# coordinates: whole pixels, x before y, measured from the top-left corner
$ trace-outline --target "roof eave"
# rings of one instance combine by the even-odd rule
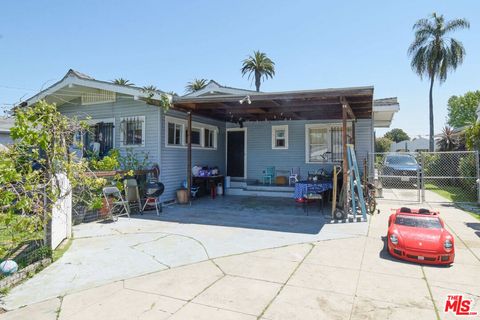
[[[143,89],[138,87],[124,86],[104,81],[80,77],[75,73],[70,70],[63,78],[46,89],[38,93],[20,104],[22,107],[33,104],[44,98],[65,87],[73,85],[81,86],[105,90],[128,95],[135,96],[147,99],[157,100],[161,100],[161,95],[166,93],[159,91],[153,92],[153,96],[150,96],[151,92],[147,92]]]

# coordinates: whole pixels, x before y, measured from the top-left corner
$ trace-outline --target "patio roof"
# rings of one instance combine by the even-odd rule
[[[275,120],[309,120],[332,119],[342,119],[342,106],[346,104],[350,106],[349,114],[350,118],[367,119],[372,118],[373,94],[373,86],[365,87],[341,88],[327,89],[294,91],[276,92],[257,92],[238,94],[209,95],[192,97],[188,96],[174,98],[174,109],[190,112],[194,114],[228,122]]]

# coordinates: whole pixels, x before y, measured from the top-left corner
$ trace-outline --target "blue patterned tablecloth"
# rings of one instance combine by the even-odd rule
[[[294,198],[297,199],[303,198],[305,194],[306,194],[308,189],[312,190],[317,193],[321,193],[331,189],[333,189],[333,185],[331,181],[319,181],[315,182],[311,181],[300,181],[295,183],[295,187]]]

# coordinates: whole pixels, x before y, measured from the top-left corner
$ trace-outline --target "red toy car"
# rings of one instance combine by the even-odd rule
[[[389,217],[387,238],[388,244],[388,251],[394,257],[409,261],[430,264],[453,264],[455,253],[453,236],[445,229],[443,220],[438,216],[438,212],[432,212],[427,209],[412,209],[404,207],[399,209]]]

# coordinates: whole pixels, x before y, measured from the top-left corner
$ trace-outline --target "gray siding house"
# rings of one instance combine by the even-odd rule
[[[399,109],[398,102],[395,106],[376,104],[373,108],[373,87],[319,90],[275,93],[262,93],[222,86],[212,80],[204,89],[182,97],[173,97],[161,91],[148,92],[138,87],[119,85],[95,79],[71,69],[61,80],[26,101],[23,105],[30,105],[42,99],[57,104],[59,111],[68,116],[87,120],[94,129],[90,137],[81,137],[85,145],[91,145],[103,154],[114,148],[125,154],[130,150],[140,159],[147,154],[149,163],[160,165],[160,178],[166,188],[162,201],[174,200],[176,191],[189,174],[188,161],[188,151],[191,147],[191,165],[217,167],[222,174],[245,180],[261,180],[263,170],[273,165],[287,176],[290,169],[299,167],[303,175],[321,168],[331,169],[335,163],[340,163],[342,155],[341,145],[342,119],[334,109],[311,109],[325,99],[333,99],[337,103],[337,97],[345,94],[350,101],[351,112],[360,116],[348,120],[348,137],[355,145],[357,156],[361,162],[373,151],[375,118],[379,118],[378,126],[389,126],[394,113]],[[172,100],[173,107],[166,111],[151,101],[160,101],[164,94]],[[189,112],[192,118],[191,133],[191,145],[187,144]],[[279,112],[271,113],[269,106],[279,107]]]
[[[6,117],[0,117],[0,150],[5,147],[12,142],[12,140],[10,136],[10,129],[14,124],[14,119]]]

